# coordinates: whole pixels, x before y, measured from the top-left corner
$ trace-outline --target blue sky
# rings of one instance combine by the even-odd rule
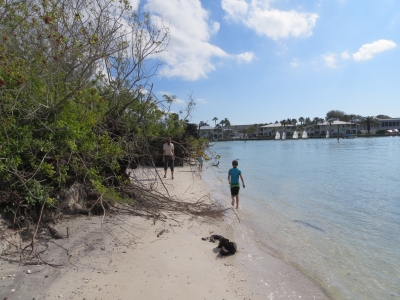
[[[162,94],[177,95],[177,100],[172,107],[177,112],[191,93],[196,100],[196,107],[192,115],[192,122],[207,121],[212,125],[214,116],[221,120],[228,117],[232,125],[239,124],[269,123],[289,118],[324,117],[329,110],[341,110],[348,114],[358,114],[364,116],[382,114],[400,118],[400,85],[399,81],[400,65],[399,39],[400,27],[400,2],[396,0],[367,1],[363,0],[163,0],[141,0],[140,5],[145,7],[155,16],[162,16],[164,23],[169,25],[171,37],[168,49],[159,56],[165,62],[154,79],[154,93],[161,98]],[[138,5],[140,0],[131,0],[132,5]]]

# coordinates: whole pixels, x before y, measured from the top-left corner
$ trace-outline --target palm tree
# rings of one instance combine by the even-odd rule
[[[224,121],[224,126],[227,128],[228,132],[229,132],[231,124],[229,120],[227,119],[229,118],[226,118],[222,121]]]
[[[332,120],[334,119],[328,119],[327,121],[329,124],[329,129],[331,132],[331,126],[334,121]]]
[[[373,117],[371,116],[367,116],[369,117],[364,117],[361,122],[361,124],[365,126],[367,130],[368,134],[370,134],[370,131],[371,127],[377,126],[379,125],[379,121]]]
[[[226,121],[225,120],[221,120],[219,123],[221,127],[221,135],[223,139],[223,131],[225,127]]]
[[[314,134],[316,130],[316,127],[319,123],[320,122],[320,118],[319,117],[315,117],[313,120],[314,124],[315,122],[314,129]]]
[[[304,122],[305,121],[303,117],[301,117],[300,116],[299,121],[301,124],[302,126]]]
[[[215,117],[211,120],[215,122],[215,128],[216,126],[216,121],[219,119]]]
[[[198,135],[200,138],[200,128],[206,126],[208,126],[207,122],[202,121],[200,121],[198,125]]]
[[[280,122],[282,126],[283,124],[284,128],[284,132],[286,132],[286,125],[288,124],[287,121],[288,120],[283,120],[281,121]]]
[[[218,133],[219,133],[219,129],[223,127],[219,124],[216,124],[215,128],[217,129],[217,134],[217,138],[219,138],[219,134]]]
[[[216,128],[216,121],[219,119],[215,117],[211,120],[215,122],[214,131]],[[218,129],[217,131],[217,137],[218,135]]]

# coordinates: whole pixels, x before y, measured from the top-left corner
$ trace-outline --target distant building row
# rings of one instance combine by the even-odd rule
[[[251,125],[233,125],[228,128],[217,128],[210,126],[204,126],[200,128],[200,136],[206,138],[212,139],[213,138],[230,138],[235,137],[239,138],[247,136],[251,137],[256,135],[263,137],[274,137],[277,131],[281,134],[285,131],[287,136],[291,136],[295,131],[299,131],[300,125],[288,125],[284,126],[278,122],[277,123],[256,127],[254,133],[246,134],[242,133]],[[341,135],[363,133],[367,133],[367,129],[359,124],[350,122],[338,121],[333,121],[332,123],[326,122],[315,125],[310,125],[306,127],[303,126],[303,130],[307,132],[309,136],[316,136],[325,135],[328,130],[331,135]],[[375,134],[379,130],[391,130],[396,129],[400,130],[400,118],[392,118],[390,119],[375,119],[379,122],[379,126],[371,126],[370,131],[371,134]]]

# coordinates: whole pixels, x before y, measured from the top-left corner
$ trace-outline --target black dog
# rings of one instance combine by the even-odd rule
[[[214,241],[219,240],[224,237],[220,235],[212,235],[209,237],[209,241],[212,242],[216,242]],[[206,238],[203,238],[203,240],[206,240]]]
[[[217,248],[221,248],[220,249],[219,253],[223,256],[226,256],[235,254],[237,250],[237,246],[235,242],[230,242],[229,239],[227,239],[220,235],[212,235],[208,238],[202,238],[203,240],[207,240],[207,239],[211,242],[216,242],[214,241],[219,240],[219,244],[218,244]]]
[[[237,250],[237,246],[235,242],[227,242],[221,249],[219,253],[223,256],[226,256],[235,254]]]
[[[225,244],[229,242],[229,239],[227,239],[223,237],[222,236],[219,240],[219,244],[218,244],[217,248],[222,248]]]
[[[230,242],[229,239],[227,239],[223,237],[222,236],[219,240],[219,244],[217,247],[221,249],[219,253],[223,256],[226,256],[235,254],[237,250],[237,246],[235,242]]]

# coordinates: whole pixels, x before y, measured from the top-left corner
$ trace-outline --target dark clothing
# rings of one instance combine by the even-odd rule
[[[240,188],[239,186],[235,186],[230,188],[231,192],[231,195],[232,197],[238,195],[239,193]]]
[[[167,170],[169,166],[172,172],[173,170],[174,172],[174,161],[173,156],[169,155],[165,155],[164,162],[164,170]]]

